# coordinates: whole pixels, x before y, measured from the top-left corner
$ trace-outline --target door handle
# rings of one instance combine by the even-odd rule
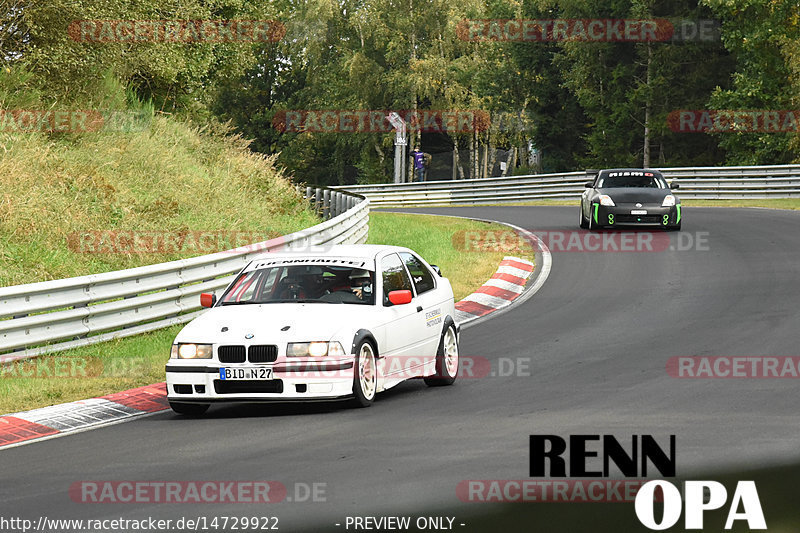
[[[421,312],[423,309],[424,308],[420,305],[418,305],[416,309],[418,311],[416,312]]]

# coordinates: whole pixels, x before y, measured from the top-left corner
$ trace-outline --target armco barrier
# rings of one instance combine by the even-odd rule
[[[557,200],[576,200],[584,190],[584,183],[589,179],[586,172],[562,173],[416,183],[341,186],[336,188],[364,195],[369,198],[373,207],[425,206],[430,205],[477,205],[552,199]],[[776,165],[771,166],[713,167],[669,168],[658,169],[669,179],[679,183],[680,187],[676,193],[679,197],[689,199],[736,199],[783,198],[800,197],[800,165]]]
[[[113,272],[0,288],[0,361],[11,361],[135,334],[189,321],[200,313],[199,294],[225,288],[236,273],[254,257],[267,251],[302,249],[318,245],[360,243],[366,240],[368,230],[369,202],[362,196],[345,192],[307,188],[306,195],[327,220],[308,229],[264,242],[203,256]]]

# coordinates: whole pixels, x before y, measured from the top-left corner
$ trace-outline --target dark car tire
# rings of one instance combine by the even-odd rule
[[[452,385],[456,380],[458,375],[459,361],[459,357],[458,338],[455,325],[451,323],[445,329],[441,336],[436,356],[435,371],[435,375],[424,378],[425,384],[432,387]]]
[[[581,203],[580,214],[580,228],[583,229],[587,229],[588,227],[588,223],[585,218],[583,214],[583,203]]]
[[[210,404],[189,403],[175,402],[169,401],[169,405],[174,412],[181,415],[190,416],[201,416],[210,408]]]
[[[681,231],[681,223],[679,223],[676,225],[666,227],[667,231]]]
[[[371,406],[374,400],[377,389],[377,362],[373,345],[366,339],[362,339],[357,346],[353,369],[353,394],[354,398],[353,403],[355,407],[367,407]]]

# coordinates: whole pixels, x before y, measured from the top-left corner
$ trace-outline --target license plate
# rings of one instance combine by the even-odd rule
[[[631,210],[631,215],[645,215],[648,213],[647,210]]]
[[[273,369],[266,367],[238,367],[234,368],[220,368],[219,371],[221,380],[269,380],[273,379]]]

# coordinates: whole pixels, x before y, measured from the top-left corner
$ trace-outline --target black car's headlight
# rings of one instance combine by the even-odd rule
[[[211,344],[180,343],[172,345],[171,358],[176,359],[211,359],[213,350]]]
[[[666,195],[662,203],[662,207],[666,207],[675,206],[676,204],[676,200],[675,196],[670,194],[671,195]]]
[[[607,206],[615,206],[615,204],[612,199],[609,195],[600,195],[599,199],[600,201],[600,205]]]

